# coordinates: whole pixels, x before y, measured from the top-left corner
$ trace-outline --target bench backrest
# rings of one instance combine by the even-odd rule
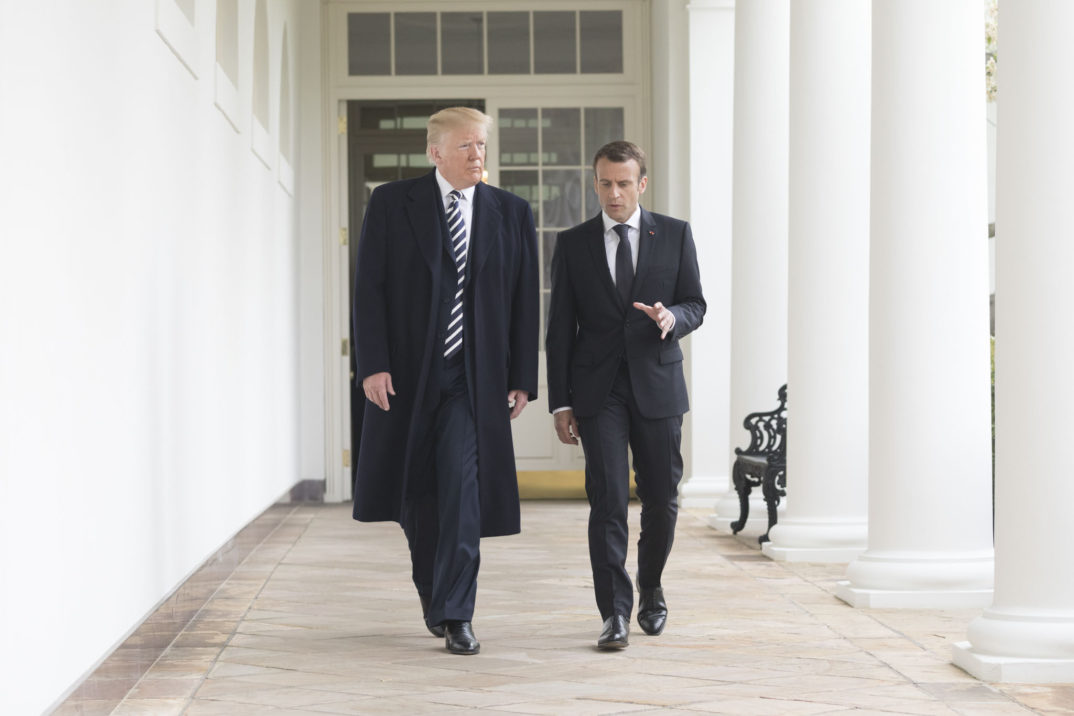
[[[750,445],[744,450],[735,448],[736,454],[764,455],[770,458],[785,459],[786,451],[786,413],[787,385],[785,384],[778,390],[779,404],[773,411],[751,413],[743,420],[743,425],[750,433]]]

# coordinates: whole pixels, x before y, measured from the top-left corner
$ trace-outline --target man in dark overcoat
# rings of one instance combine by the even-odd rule
[[[429,631],[444,638],[448,652],[474,654],[481,648],[472,631],[480,537],[516,534],[521,530],[518,490],[510,422],[536,397],[538,374],[538,262],[534,222],[529,203],[505,191],[482,183],[487,136],[493,118],[475,110],[455,106],[432,115],[428,123],[427,154],[437,169],[421,177],[377,186],[368,203],[358,247],[353,313],[358,376],[366,399],[355,481],[354,518],[361,521],[397,521],[402,525],[410,547],[413,576]]]

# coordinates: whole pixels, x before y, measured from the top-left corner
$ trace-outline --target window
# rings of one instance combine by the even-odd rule
[[[624,73],[622,11],[534,11],[488,12],[474,10],[462,12],[347,12],[348,72],[351,76],[415,75],[568,74]]]
[[[498,150],[500,186],[529,201],[533,210],[539,236],[542,306],[542,326],[546,325],[551,284],[549,269],[557,233],[595,215],[601,209],[592,185],[591,160],[597,149],[607,142],[624,138],[624,111],[622,107],[522,107],[500,109],[497,117],[498,139],[494,146]]]

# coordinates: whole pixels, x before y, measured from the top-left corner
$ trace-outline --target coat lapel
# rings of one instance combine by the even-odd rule
[[[409,201],[406,207],[406,212],[417,244],[431,272],[436,273],[439,267],[440,255],[443,250],[443,244],[441,211],[437,210],[437,204],[440,200],[434,173],[429,173],[414,184],[408,196]]]
[[[587,222],[586,231],[586,242],[589,247],[595,269],[593,274],[600,277],[599,281],[609,295],[615,305],[619,306],[621,301],[609,269],[605,244],[603,214],[599,214]]]
[[[652,264],[656,243],[659,238],[656,225],[650,212],[642,208],[641,213],[639,244],[639,255],[632,287],[632,297],[636,299],[637,292]]]
[[[473,279],[482,268],[492,246],[499,234],[499,228],[502,224],[502,214],[498,198],[485,184],[480,183],[475,186],[472,224],[470,235],[470,250],[472,257],[472,263],[469,281]]]

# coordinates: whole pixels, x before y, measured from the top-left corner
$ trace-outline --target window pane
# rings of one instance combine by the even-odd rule
[[[398,123],[396,129],[423,130],[427,129],[427,122],[429,117],[441,108],[433,103],[420,102],[413,104],[403,104],[397,105]]]
[[[397,124],[395,108],[390,106],[385,107],[367,106],[362,106],[357,111],[359,119],[357,129],[389,130],[397,128]]]
[[[505,170],[500,172],[501,188],[527,200],[530,204],[535,217],[539,214],[539,204],[538,200],[540,193],[539,176],[536,170]]]
[[[541,225],[545,228],[569,228],[579,223],[582,219],[581,169],[565,169],[561,170],[547,170],[543,172],[543,188]]]
[[[399,178],[399,158],[397,154],[391,153],[372,153],[364,155],[364,176],[366,180],[377,184],[395,180]]]
[[[568,73],[573,74],[577,72],[576,55],[576,36],[575,13],[571,11],[564,12],[533,12],[534,28],[534,73]]]
[[[390,75],[390,13],[348,13],[348,71],[350,75]]]
[[[400,171],[400,179],[416,178],[425,175],[429,170],[428,166],[412,166],[403,167]]]
[[[500,111],[498,120],[499,134],[500,166],[523,165],[537,166],[538,162],[538,121],[536,109],[504,109]]]
[[[605,144],[611,141],[623,139],[624,127],[623,109],[618,107],[610,108],[585,108],[585,146],[584,155],[586,163],[592,165],[592,159],[598,149]]]
[[[550,278],[551,270],[551,263],[555,247],[556,236],[558,232],[554,231],[541,231],[542,264],[543,268],[542,289],[551,289],[551,282]]]
[[[580,15],[580,52],[582,73],[623,73],[622,15],[621,11],[582,11]]]
[[[395,13],[395,75],[437,75],[437,64],[436,13],[431,12],[415,13]]]
[[[481,12],[446,12],[441,14],[441,66],[443,74],[484,74],[483,37],[483,21]]]
[[[576,108],[563,108],[561,109],[543,109],[542,114],[542,151],[544,164],[561,165],[578,165],[582,163],[581,154],[581,111]]]
[[[528,12],[488,12],[488,74],[530,74],[530,33]]]

